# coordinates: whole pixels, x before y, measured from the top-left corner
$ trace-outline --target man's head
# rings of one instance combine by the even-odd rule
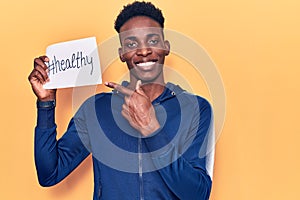
[[[164,28],[164,18],[160,9],[156,8],[152,3],[148,2],[141,2],[135,1],[135,2],[126,6],[125,6],[118,16],[115,22],[115,30],[119,33],[120,33],[120,29],[124,24],[126,22],[130,19],[137,16],[146,16],[152,19],[158,23],[162,27],[160,28]]]
[[[164,19],[160,10],[150,3],[144,2],[135,2],[126,6],[125,6],[118,16],[115,24],[115,28],[119,33],[121,48],[119,48],[119,55],[122,62],[126,62],[129,69],[132,81],[142,80],[142,82],[158,82],[163,83],[163,68],[165,57],[169,54],[170,46],[169,42],[164,40],[163,28],[164,26]]]

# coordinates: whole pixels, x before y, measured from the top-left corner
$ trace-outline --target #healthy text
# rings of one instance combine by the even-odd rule
[[[53,75],[60,72],[68,70],[77,68],[77,69],[90,65],[91,67],[90,75],[92,75],[93,71],[93,57],[85,56],[82,55],[82,52],[76,52],[78,53],[73,53],[70,58],[71,59],[62,59],[60,60],[55,57],[57,56],[54,56],[52,60],[49,61],[48,66],[50,76],[51,74]]]

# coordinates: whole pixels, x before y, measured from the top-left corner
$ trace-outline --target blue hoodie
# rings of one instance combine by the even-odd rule
[[[92,152],[94,177],[94,199],[109,200],[168,200],[173,199],[192,200],[196,199],[203,200],[209,199],[211,188],[214,151],[213,118],[211,106],[204,98],[189,93],[171,83],[167,83],[164,92],[152,102],[161,128],[149,136],[144,138],[121,116],[122,105],[124,101],[124,96],[116,91],[98,94],[85,101],[71,120],[65,133],[58,141],[56,138],[55,107],[38,108],[38,118],[35,130],[35,160],[39,183],[43,186],[51,186],[59,182],[75,169],[88,155]]]

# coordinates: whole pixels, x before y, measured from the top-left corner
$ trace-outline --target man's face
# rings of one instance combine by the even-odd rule
[[[155,21],[148,17],[140,16],[133,18],[129,20],[121,27],[120,32],[120,39],[122,47],[119,50],[120,59],[124,62],[126,62],[128,67],[130,71],[131,78],[135,78],[137,80],[142,80],[142,82],[163,82],[163,67],[165,56],[169,54],[170,47],[168,41],[164,41],[163,31],[159,24]]]

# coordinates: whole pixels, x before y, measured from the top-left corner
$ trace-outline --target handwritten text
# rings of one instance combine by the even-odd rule
[[[53,59],[49,58],[51,59],[48,64],[49,73],[50,75],[52,74],[53,75],[60,72],[68,70],[77,68],[78,69],[87,66],[91,66],[90,76],[91,75],[93,74],[93,57],[90,57],[86,55],[84,57],[82,51],[75,53],[72,54],[70,58],[66,59],[62,59],[60,60],[55,57],[57,56],[53,56]]]

